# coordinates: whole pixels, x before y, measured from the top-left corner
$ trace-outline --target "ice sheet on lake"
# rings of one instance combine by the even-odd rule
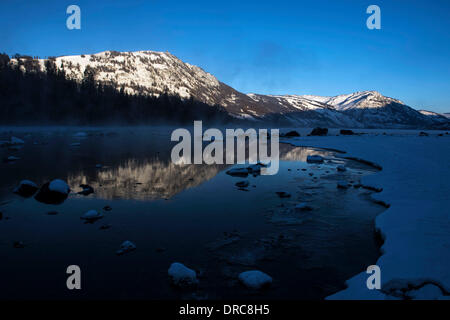
[[[371,130],[369,135],[341,137],[337,136],[292,138],[285,142],[300,146],[313,146],[347,151],[347,155],[372,161],[382,166],[383,170],[376,174],[364,177],[362,183],[384,188],[382,192],[373,195],[374,198],[390,204],[390,208],[376,218],[376,228],[380,230],[385,240],[382,249],[383,254],[376,263],[381,269],[381,281],[382,287],[393,281],[400,287],[411,285],[419,286],[424,283],[433,282],[439,284],[445,291],[450,292],[450,148],[450,137],[445,135],[441,137],[437,136],[438,132],[432,133],[427,137],[419,137],[419,131],[390,131],[390,135],[382,135],[383,131]],[[369,275],[364,271],[347,281],[348,288],[329,297],[329,299],[386,299],[393,298],[387,292],[367,289],[366,282]],[[437,298],[435,293],[429,298]]]

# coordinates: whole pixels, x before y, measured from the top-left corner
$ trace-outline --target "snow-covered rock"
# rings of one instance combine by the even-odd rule
[[[265,273],[257,270],[251,270],[253,271],[248,271],[240,273],[238,277],[241,282],[247,287],[253,289],[261,289],[265,287],[270,286],[272,282],[273,281],[271,277]]]
[[[195,271],[187,267],[181,263],[175,262],[176,263],[172,263],[168,270],[168,275],[171,281],[174,285],[183,287],[184,286],[190,286],[194,285],[198,283],[197,276]]]
[[[82,220],[86,220],[88,222],[93,222],[102,218],[103,218],[103,214],[100,212],[96,210],[89,210],[80,217]]]
[[[48,182],[42,186],[37,194],[36,193],[35,199],[40,202],[48,204],[60,204],[66,200],[70,192],[70,188],[65,181],[59,179],[55,179],[54,181]]]
[[[116,252],[117,255],[122,255],[129,252],[133,251],[136,249],[136,245],[132,242],[128,240],[126,240],[121,244],[119,248]]]
[[[60,179],[56,179],[52,181],[51,181],[48,188],[49,188],[50,191],[58,192],[63,194],[67,194],[70,192],[70,188],[66,182]]]
[[[22,180],[19,184],[14,190],[13,192],[23,197],[30,197],[34,194],[35,194],[38,189],[39,189],[36,183],[33,182],[29,180]]]

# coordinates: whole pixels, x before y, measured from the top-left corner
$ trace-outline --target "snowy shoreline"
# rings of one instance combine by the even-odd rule
[[[438,132],[430,133],[430,136],[420,137],[418,130],[390,130],[385,134],[386,130],[370,130],[370,134],[349,136],[304,136],[305,132],[301,131],[303,137],[286,139],[279,141],[297,146],[309,146],[347,151],[345,155],[370,161],[381,166],[383,170],[375,174],[363,178],[361,183],[378,188],[384,188],[382,192],[374,194],[373,198],[391,206],[376,218],[376,228],[385,240],[381,248],[382,254],[376,263],[381,269],[381,290],[368,290],[365,283],[369,276],[365,270],[346,281],[347,288],[326,299],[449,299],[450,285],[450,141],[450,135],[437,136]]]

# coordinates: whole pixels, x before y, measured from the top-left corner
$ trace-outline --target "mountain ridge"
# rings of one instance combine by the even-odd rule
[[[186,63],[168,52],[146,51],[124,52],[104,51],[96,54],[53,57],[46,59],[32,59],[31,66],[41,71],[46,71],[46,61],[53,61],[57,69],[63,69],[67,78],[80,82],[90,73],[96,82],[112,86],[129,94],[159,95],[166,93],[179,96],[184,99],[192,98],[210,105],[219,105],[235,118],[263,121],[299,126],[318,126],[369,128],[375,127],[386,128],[445,128],[450,126],[450,121],[444,116],[418,111],[393,98],[387,97],[375,91],[363,91],[331,97],[325,97],[309,95],[277,95],[245,94],[220,81],[216,77],[197,66]],[[24,69],[28,70],[20,57],[11,60],[11,64],[21,64]]]

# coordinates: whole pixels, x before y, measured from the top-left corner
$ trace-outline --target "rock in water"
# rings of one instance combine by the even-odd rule
[[[301,135],[296,131],[290,131],[286,133],[281,135],[283,137],[300,137]]]
[[[94,193],[94,189],[90,186],[85,184],[81,184],[80,186],[83,190],[79,192],[78,193],[78,194],[86,196],[90,194]]]
[[[194,285],[198,283],[196,272],[193,270],[180,263],[175,262],[171,264],[170,268],[168,270],[168,274],[171,281],[174,285],[182,287],[190,286]]]
[[[306,211],[311,211],[314,209],[310,206],[309,206],[305,203],[300,203],[295,206],[295,211],[299,212]]]
[[[267,167],[266,165],[261,163],[256,163],[258,164],[249,165],[251,166],[247,167],[248,172],[254,175],[255,176],[261,174],[261,168]]]
[[[80,217],[82,220],[86,220],[88,222],[94,222],[99,219],[103,218],[103,214],[95,210],[89,210]]]
[[[351,130],[341,129],[340,132],[341,135],[354,135],[355,133]]]
[[[322,163],[324,162],[324,158],[322,156],[318,155],[308,155],[307,158],[307,162],[310,163]]]
[[[240,181],[235,184],[237,187],[241,188],[245,188],[249,186],[249,181],[247,180],[243,181]]]
[[[43,185],[35,197],[37,201],[47,204],[60,204],[64,202],[67,198],[70,192],[70,188],[64,180],[56,179]]]
[[[337,167],[337,171],[341,172],[345,172],[347,170],[344,166],[340,165]]]
[[[225,173],[232,176],[247,177],[249,172],[247,168],[234,168],[229,170]]]
[[[340,189],[348,189],[349,185],[347,181],[339,181],[337,184],[337,188]]]
[[[26,198],[30,197],[35,194],[38,189],[39,189],[37,185],[33,182],[29,180],[22,180],[19,184],[14,190],[13,192],[21,196]]]
[[[291,196],[292,195],[286,192],[276,192],[277,195],[281,198],[290,198]]]
[[[328,134],[328,130],[327,128],[323,128],[317,127],[318,128],[314,128],[311,132],[310,135],[313,136],[326,136]]]
[[[256,270],[254,270],[250,271],[242,272],[238,277],[241,282],[247,287],[251,289],[255,289],[257,290],[266,287],[270,286],[272,282],[272,278],[268,275],[260,271]]]
[[[132,242],[127,240],[125,241],[124,241],[116,252],[117,255],[122,255],[129,252],[133,251],[136,249],[136,245]]]

